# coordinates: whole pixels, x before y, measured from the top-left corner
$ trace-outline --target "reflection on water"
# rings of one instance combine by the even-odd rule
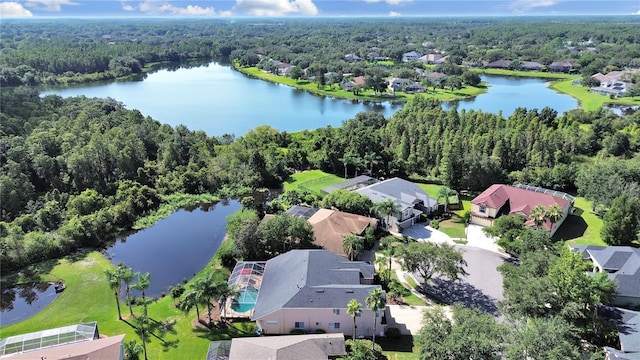
[[[40,311],[55,299],[57,295],[53,284],[48,282],[40,282],[38,283],[21,284],[8,288],[2,289],[0,300],[0,325],[3,326],[13,324],[26,319],[34,315]]]
[[[121,234],[105,251],[106,255],[114,265],[123,263],[137,271],[151,274],[151,285],[146,293],[152,296],[157,296],[168,292],[169,287],[182,283],[183,279],[190,279],[198,272],[204,268],[216,252],[226,233],[226,217],[241,207],[238,201],[232,200],[213,204],[201,205],[196,207],[179,209],[168,217],[157,222],[154,226],[140,231]]]

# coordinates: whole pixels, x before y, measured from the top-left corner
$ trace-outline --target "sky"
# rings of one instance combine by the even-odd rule
[[[640,15],[640,0],[143,0],[14,0],[8,1],[0,0],[0,19],[12,17],[205,17],[303,17],[405,16],[559,16],[584,15]]]

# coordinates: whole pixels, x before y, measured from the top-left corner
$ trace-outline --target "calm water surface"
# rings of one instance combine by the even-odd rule
[[[56,93],[64,97],[83,95],[90,97],[111,97],[123,103],[130,109],[137,109],[159,121],[174,126],[182,123],[192,130],[202,130],[212,137],[228,134],[242,135],[260,125],[267,124],[281,131],[293,132],[308,129],[314,129],[327,126],[341,126],[342,122],[363,111],[378,111],[390,118],[403,104],[379,103],[360,103],[347,100],[316,96],[301,90],[248,77],[226,65],[211,63],[204,66],[163,70],[148,74],[142,81],[121,81],[104,84],[52,89],[42,92],[46,94]],[[473,99],[443,105],[447,108],[458,105],[458,109],[471,109],[497,113],[501,111],[504,116],[509,116],[517,107],[536,108],[541,109],[547,105],[560,113],[578,107],[578,102],[570,96],[558,93],[548,88],[548,80],[540,79],[482,75],[482,79],[489,84],[488,92]]]
[[[114,82],[98,85],[86,85],[45,91],[43,94],[55,93],[65,97],[83,95],[90,97],[111,97],[123,103],[130,109],[137,109],[156,120],[173,126],[183,124],[192,130],[204,130],[209,136],[219,136],[225,134],[233,134],[240,136],[260,125],[267,124],[281,131],[293,132],[308,129],[315,129],[329,125],[340,126],[344,120],[355,117],[357,113],[364,111],[377,111],[389,117],[403,105],[357,103],[347,100],[315,96],[307,92],[290,87],[251,78],[225,65],[212,63],[205,66],[158,71],[150,74],[142,81]]]
[[[168,287],[181,283],[184,278],[190,279],[207,265],[217,250],[225,235],[226,217],[241,207],[238,201],[230,201],[226,203],[219,203],[209,206],[203,206],[192,210],[180,209],[168,217],[159,221],[151,227],[129,235],[119,237],[113,245],[106,249],[107,256],[113,264],[123,263],[141,273],[149,272],[151,276],[151,286],[145,293],[151,296],[159,295],[163,292],[168,293]]]
[[[516,108],[521,107],[540,110],[547,106],[556,110],[560,115],[566,111],[578,108],[578,101],[570,96],[556,92],[548,87],[548,80],[533,78],[510,77],[491,75],[481,75],[481,79],[489,85],[488,92],[472,99],[451,102],[444,105],[446,109],[457,106],[458,110],[482,110],[483,112],[496,113],[500,112],[506,117],[510,116]]]
[[[27,284],[18,285],[10,288],[2,289],[0,303],[0,325],[5,326],[10,325],[29,318],[37,313],[52,302],[58,296],[52,283],[44,282],[43,283]]]

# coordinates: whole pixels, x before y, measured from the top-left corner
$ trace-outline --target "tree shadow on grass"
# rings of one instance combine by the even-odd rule
[[[247,329],[243,329],[233,325],[227,326],[219,328],[203,328],[199,327],[192,329],[192,333],[201,338],[205,338],[211,341],[222,340],[227,340],[236,337],[241,337],[254,336],[253,328],[256,324],[252,322],[247,325]]]
[[[573,214],[568,216],[554,235],[553,239],[572,240],[583,236],[588,226],[585,220],[580,216]]]
[[[413,352],[413,336],[409,335],[404,335],[399,338],[376,337],[376,343],[382,347],[383,351],[403,352],[407,352],[409,353]]]
[[[472,285],[458,281],[453,281],[439,278],[431,279],[431,284],[427,289],[427,296],[438,299],[448,304],[452,304],[459,303],[468,308],[477,308],[485,312],[498,317],[500,314],[497,307],[496,300],[486,295],[481,291]]]

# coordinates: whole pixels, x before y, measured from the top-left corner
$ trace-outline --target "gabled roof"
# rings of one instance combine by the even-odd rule
[[[509,60],[503,59],[501,59],[496,61],[488,63],[487,66],[487,67],[494,68],[506,68],[510,65],[511,61]]]
[[[343,257],[324,250],[293,250],[267,261],[263,277],[261,290],[258,295],[252,319],[257,319],[284,308],[345,308],[347,303],[354,298],[363,303],[371,289],[380,287],[376,285],[361,285],[361,278],[372,280],[375,272],[373,265],[361,261],[353,262],[349,261]]]
[[[586,246],[574,245],[570,248],[582,252],[584,259],[590,259],[597,265],[607,272],[609,277],[616,280],[618,284],[616,293],[620,296],[640,297],[640,249],[627,246]]]
[[[438,79],[443,78],[447,76],[446,74],[438,72],[431,72],[427,74],[426,73],[426,77],[432,79]]]
[[[357,192],[370,198],[375,203],[390,199],[400,206],[401,210],[414,207],[414,205],[422,201],[425,207],[432,207],[436,205],[437,201],[428,196],[419,186],[412,182],[399,178],[392,178],[356,190]]]
[[[330,357],[342,356],[346,355],[346,351],[344,335],[340,333],[333,334],[317,334],[262,337],[254,337],[236,338],[232,339],[231,350],[229,360],[243,360],[247,359],[260,360],[297,360],[302,358],[310,360],[324,360]]]
[[[564,209],[571,204],[570,198],[563,193],[551,191],[541,191],[545,189],[531,187],[531,190],[525,187],[519,187],[501,184],[494,184],[471,201],[472,204],[479,205],[484,205],[493,209],[501,209],[508,201],[509,205],[509,214],[521,213],[528,218],[532,209],[539,205],[546,209],[554,204],[558,205],[560,209]],[[548,231],[551,227],[551,222],[545,221],[543,225]],[[534,223],[530,222],[525,225],[531,225]],[[561,196],[555,196],[551,194],[558,194]]]
[[[343,242],[345,234],[351,234],[362,235],[366,228],[370,226],[373,227],[377,224],[377,220],[373,218],[334,210],[324,209],[320,209],[307,220],[312,225],[315,237],[314,244],[315,244],[338,255],[349,256],[343,252]]]

